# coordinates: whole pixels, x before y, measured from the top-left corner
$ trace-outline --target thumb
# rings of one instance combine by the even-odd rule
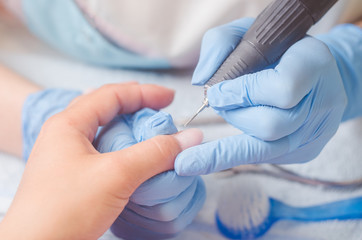
[[[120,184],[120,188],[126,188],[131,191],[130,194],[142,183],[148,179],[162,172],[173,169],[176,156],[182,151],[190,147],[200,144],[202,140],[203,136],[202,132],[198,129],[190,129],[171,135],[160,135],[117,152],[107,153],[113,159],[117,162],[115,169],[118,173],[119,178],[117,184]]]

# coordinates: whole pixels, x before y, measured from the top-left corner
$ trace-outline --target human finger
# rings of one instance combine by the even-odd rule
[[[162,112],[158,112],[151,109],[145,108],[133,114],[118,116],[105,126],[101,130],[93,144],[98,151],[102,153],[113,152],[130,147],[139,142],[141,142],[161,134],[172,134],[177,132],[176,128],[173,124],[171,116],[169,114]],[[178,177],[174,171],[168,171],[159,174],[149,179],[136,189],[130,198],[134,203],[147,206],[151,206],[169,201],[177,197],[182,192],[186,190],[195,179],[192,177]]]
[[[144,108],[132,114],[120,115],[115,118],[98,132],[98,136],[93,143],[97,150],[102,153],[117,151],[131,146],[137,143],[151,138],[158,135],[174,134],[178,131],[173,124],[171,116],[167,113],[153,110],[154,109]]]
[[[216,172],[244,164],[250,164],[267,163],[272,159],[279,157],[289,152],[290,143],[287,137],[274,141],[263,141],[254,137],[242,133],[241,135],[233,136],[213,141],[187,149],[178,155],[175,161],[175,171],[182,176],[192,176],[213,173],[211,172]]]
[[[134,114],[126,116],[126,118],[130,126],[132,126],[133,134],[137,142],[141,142],[149,139],[158,135],[165,135],[174,134],[178,132],[176,127],[173,122],[171,115],[165,112],[160,111],[156,111],[148,108],[146,108],[139,111]]]
[[[197,214],[200,208],[202,207],[205,200],[205,187],[203,182],[200,177],[197,180],[197,187],[192,198],[188,203],[186,207],[178,217],[170,221],[159,221],[152,219],[145,219],[145,217],[136,213],[129,209],[125,209],[116,220],[112,227],[116,227],[118,221],[122,219],[126,219],[129,224],[137,226],[138,231],[148,231],[160,234],[175,234],[179,232],[185,228],[194,218]],[[119,223],[120,227],[124,227],[124,225]]]
[[[98,135],[92,145],[101,153],[113,152],[122,149],[129,147],[137,143],[137,142],[134,138],[132,130],[126,122],[123,115],[120,115],[115,118],[109,123],[100,130]]]
[[[260,106],[241,108],[234,109],[226,111],[218,111],[216,112],[229,123],[242,131],[246,134],[253,136],[265,141],[273,141],[289,135],[299,129],[306,120],[310,111],[311,100],[308,96],[301,101],[298,105],[290,109],[283,109],[267,106]]]
[[[121,186],[129,186],[127,194],[131,195],[133,192],[139,185],[155,175],[168,170],[173,169],[174,160],[180,152],[190,147],[201,143],[202,139],[202,132],[197,129],[189,129],[173,135],[160,135],[122,150],[115,152],[102,154],[102,158],[111,159],[114,164],[112,170],[118,178],[118,184]]]
[[[149,179],[138,187],[129,199],[135,203],[146,206],[152,206],[158,204],[167,202],[174,199],[182,192],[183,192],[193,183],[194,179],[193,177],[183,177],[179,176],[173,171],[167,171],[159,174]],[[155,186],[159,186],[156,189]]]
[[[125,207],[146,218],[147,218],[159,221],[170,221],[176,219],[183,212],[187,205],[191,200],[194,195],[198,182],[196,178],[192,177],[188,177],[193,179],[193,181],[185,190],[180,192],[172,199],[168,201],[160,203],[158,201],[151,205],[149,201],[145,205],[133,203],[132,198]],[[156,191],[153,195],[157,195]]]
[[[65,124],[69,125],[70,129],[75,129],[87,137],[92,141],[97,130],[98,126],[104,125],[109,122],[118,114],[134,112],[144,107],[148,107],[157,109],[167,106],[173,99],[174,91],[160,86],[148,84],[143,85],[135,84],[108,84],[92,92],[79,97],[64,111],[61,114]]]
[[[159,174],[149,179],[138,187],[129,199],[138,205],[149,206],[159,205],[173,200],[179,196],[181,192],[187,191],[194,181],[194,177],[183,177],[179,176],[173,171],[168,171]],[[146,108],[141,110],[134,114],[128,116],[128,124],[132,126],[133,134],[137,142],[142,142],[158,135],[167,135],[176,133],[177,129],[173,123],[171,115],[161,111],[157,112],[151,109]]]

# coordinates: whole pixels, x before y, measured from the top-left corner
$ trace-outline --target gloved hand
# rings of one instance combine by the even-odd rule
[[[158,175],[148,180],[137,189],[131,197],[129,202],[121,214],[112,226],[111,229],[114,234],[124,239],[157,239],[170,238],[185,228],[194,218],[203,205],[205,198],[205,188],[201,177],[183,177],[179,176],[173,171],[169,171]],[[97,150],[101,152],[110,152],[119,150],[161,134],[172,134],[177,132],[170,115],[163,112],[159,112],[149,109],[144,109],[132,115],[122,116],[116,118],[101,130],[94,143]]]
[[[362,56],[361,29],[354,27],[348,26],[346,30],[338,28],[321,38],[327,45],[320,40],[307,36],[289,48],[277,63],[262,71],[242,76],[233,80],[222,82],[210,88],[207,93],[210,106],[229,123],[245,133],[225,138],[187,149],[178,156],[175,163],[175,171],[181,175],[192,175],[207,174],[236,166],[241,164],[272,163],[278,164],[289,163],[301,163],[311,160],[317,156],[337,130],[342,118],[346,119],[362,115],[362,87],[361,60]],[[203,40],[200,59],[193,76],[192,83],[196,85],[203,85],[213,74],[223,61],[234,48],[253,21],[252,19],[240,19],[207,32]],[[347,95],[349,101],[347,106]]]

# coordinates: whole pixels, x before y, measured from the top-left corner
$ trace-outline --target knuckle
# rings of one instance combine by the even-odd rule
[[[330,50],[326,44],[322,42],[320,42],[320,53],[318,57],[318,61],[320,62],[321,66],[328,66],[332,65],[337,63],[336,62],[334,57],[330,51]]]
[[[43,124],[40,130],[39,135],[39,136],[43,136],[45,134],[58,134],[61,132],[60,130],[68,129],[72,124],[72,123],[71,119],[66,118],[63,113],[57,113],[46,120]]]
[[[295,88],[291,88],[285,91],[283,96],[282,101],[280,104],[280,108],[285,109],[289,109],[294,107],[295,106],[299,103],[300,95],[299,91]]]
[[[56,130],[67,128],[73,128],[77,123],[77,121],[70,116],[65,112],[63,111],[52,116],[48,119],[45,122],[42,127],[42,128],[47,129],[58,129]]]
[[[315,38],[309,38],[309,41],[310,47],[305,49],[309,49],[309,51],[305,54],[308,54],[313,57],[310,58],[317,67],[318,65],[320,69],[323,69],[323,66],[328,66],[331,64],[335,63],[335,59],[330,50],[328,46],[323,42],[322,41]],[[315,53],[317,52],[318,54]]]
[[[169,158],[175,158],[177,155],[181,150],[181,148],[175,138],[169,135],[159,135],[153,138],[152,137],[152,141],[155,146],[156,150],[157,148],[159,152],[161,156],[161,157],[166,159]]]
[[[289,109],[297,105],[299,102],[303,97],[301,91],[301,89],[299,77],[293,76],[289,76],[285,77],[279,81],[278,82],[279,85],[278,88],[279,89],[278,94],[279,95],[276,99],[276,107],[278,107],[284,109]]]
[[[260,130],[258,136],[255,136],[265,141],[272,141],[276,140],[280,138],[279,123],[279,122],[274,119],[276,118],[263,118],[259,123],[259,128]]]
[[[42,128],[44,129],[48,129],[57,128],[64,125],[65,123],[64,118],[61,113],[59,113],[52,116],[45,121]]]

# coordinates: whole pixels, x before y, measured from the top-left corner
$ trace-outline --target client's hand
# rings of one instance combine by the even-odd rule
[[[123,84],[105,86],[91,93],[78,97],[62,112],[51,117],[43,126],[29,159],[21,182],[18,191],[8,212],[0,226],[0,239],[97,239],[108,229],[122,211],[135,189],[143,182],[154,175],[173,168],[174,159],[179,152],[201,142],[201,134],[196,131],[187,131],[174,135],[158,136],[120,151],[101,154],[93,147],[92,142],[99,126],[107,124],[119,113],[132,113],[144,107],[159,108],[166,106],[171,102],[174,93],[167,89],[152,85]]]
[[[130,198],[130,200],[122,213],[111,227],[112,232],[123,239],[148,239],[146,240],[170,238],[180,232],[189,224],[190,224],[203,205],[205,198],[205,188],[201,177],[186,177],[178,176],[173,169],[172,170],[159,174],[140,185]],[[94,145],[99,152],[112,152],[120,150],[149,139],[157,135],[174,134],[177,130],[170,115],[164,112],[145,108],[133,114],[129,115],[118,116],[103,128],[96,138]]]

